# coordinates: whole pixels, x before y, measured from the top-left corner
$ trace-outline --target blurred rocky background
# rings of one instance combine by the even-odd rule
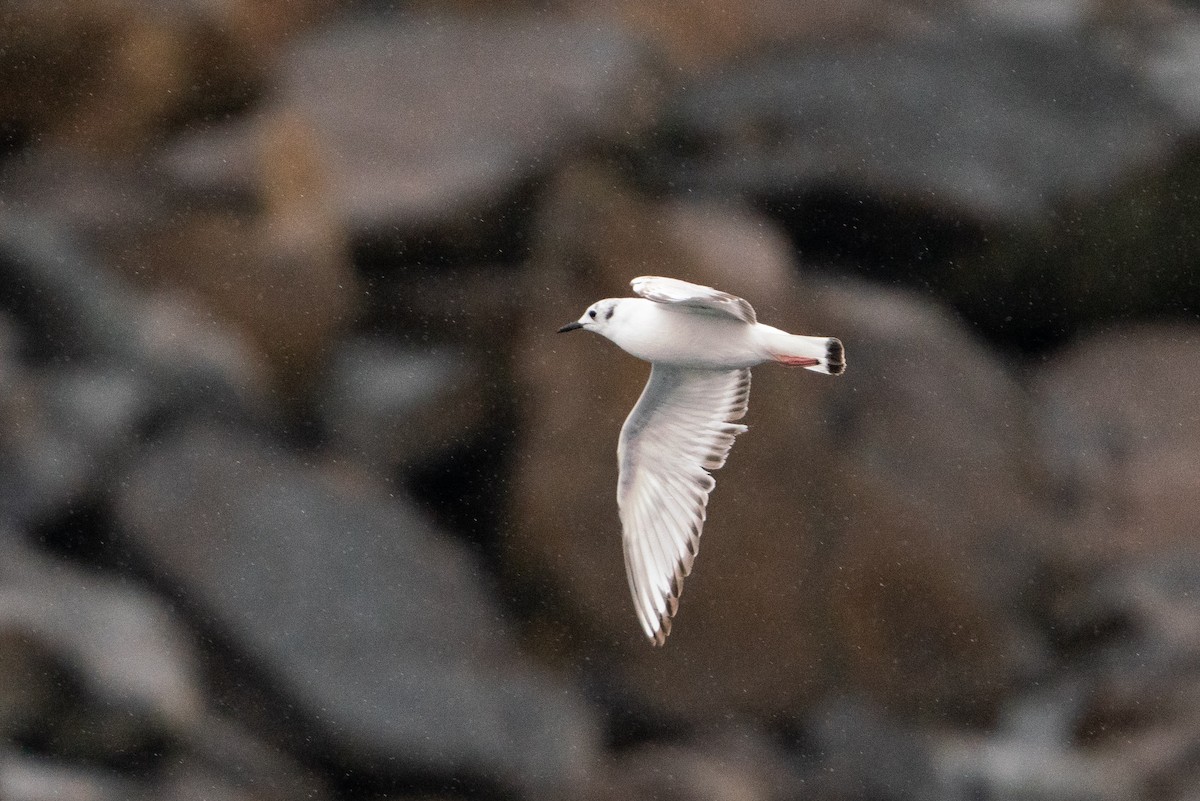
[[[0,798],[4,801],[401,801],[405,799],[640,799],[872,801],[1196,801],[1200,785],[1200,6],[1193,0],[683,0],[411,0],[0,0]],[[850,370],[840,380],[767,366],[756,370],[748,431],[719,476],[702,551],[665,649],[644,642],[627,597],[614,496],[616,436],[648,370],[601,339],[553,333],[596,298],[626,294],[629,278],[650,272],[690,279],[744,295],[771,324],[845,340]]]

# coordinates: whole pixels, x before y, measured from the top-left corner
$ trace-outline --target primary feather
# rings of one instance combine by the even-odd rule
[[[666,639],[682,586],[698,550],[709,495],[716,483],[708,472],[722,467],[736,436],[747,429],[736,422],[747,412],[750,383],[750,370],[699,370],[655,364],[643,393],[622,428],[618,449],[620,471],[617,496],[623,531],[623,542],[628,580],[641,626],[649,639],[661,645]]]

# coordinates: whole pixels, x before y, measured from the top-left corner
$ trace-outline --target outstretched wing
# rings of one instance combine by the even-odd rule
[[[680,368],[655,364],[643,393],[622,428],[618,449],[619,468],[618,498],[627,576],[639,621],[647,637],[659,646],[665,642],[682,588],[698,550],[708,497],[716,483],[708,471],[722,468],[736,436],[747,428],[734,422],[747,412],[750,383],[750,370],[717,371]]]
[[[660,303],[682,305],[730,316],[750,324],[756,323],[756,315],[751,305],[744,299],[709,287],[671,278],[651,276],[641,276],[630,281],[633,291],[644,298]]]

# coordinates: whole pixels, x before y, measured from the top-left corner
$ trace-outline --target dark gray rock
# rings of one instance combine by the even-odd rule
[[[146,797],[136,783],[125,777],[93,767],[65,764],[58,761],[15,753],[0,753],[0,796],[7,801],[140,801]]]
[[[248,409],[258,407],[262,396],[255,392],[255,376],[236,350],[223,351],[220,331],[202,327],[166,329],[166,315],[179,315],[182,309],[161,304],[145,304],[138,357],[125,360],[104,356],[74,360],[59,366],[28,366],[9,354],[0,385],[0,518],[32,524],[53,519],[73,505],[100,497],[121,461],[140,448],[145,427],[158,416],[198,405],[213,409]]]
[[[1180,20],[1168,29],[1161,31],[1151,39],[1147,60],[1147,77],[1152,90],[1193,126],[1200,125],[1200,21],[1193,12],[1190,17]]]
[[[813,740],[811,750],[817,762],[808,791],[816,797],[885,799],[900,801],[935,798],[937,785],[931,744],[927,736],[886,715],[876,707],[855,698],[834,698],[815,709],[808,718],[806,728]]]
[[[295,460],[241,432],[194,425],[171,434],[143,457],[125,480],[116,506],[123,529],[156,570],[188,599],[212,615],[213,624],[276,681],[319,740],[326,740],[339,762],[389,771],[472,778],[532,792],[563,792],[584,779],[598,744],[592,722],[571,691],[517,661],[507,624],[488,590],[488,580],[469,556],[437,532],[403,500],[386,500],[368,489],[341,487]]]
[[[41,521],[63,512],[69,504],[96,496],[106,485],[111,469],[138,446],[146,422],[196,407],[235,415],[265,408],[268,380],[265,367],[233,332],[207,316],[182,296],[140,293],[103,266],[92,249],[69,231],[57,214],[30,206],[27,213],[0,212],[0,277],[15,290],[5,296],[1,311],[5,314],[0,346],[0,420],[0,515],[11,521]]]
[[[1032,223],[1061,201],[1100,192],[1160,160],[1191,126],[1144,81],[1138,71],[1077,31],[1022,29],[965,18],[944,18],[937,24],[880,41],[779,50],[742,63],[682,91],[666,109],[664,129],[687,144],[685,156],[666,168],[663,177],[675,186],[780,199],[794,198],[832,185],[863,195],[893,199],[921,208],[948,211],[959,218]]]
[[[338,449],[344,449],[369,466],[384,469],[422,464],[457,446],[487,421],[488,401],[481,361],[461,349],[446,346],[414,348],[384,341],[350,340],[341,343],[331,358],[321,402],[328,436]]]
[[[152,382],[152,395],[177,406],[195,403],[231,408],[260,405],[267,380],[264,366],[255,360],[235,331],[223,326],[181,294],[141,292],[109,269],[98,257],[94,245],[76,232],[87,225],[77,220],[63,220],[57,212],[34,203],[21,212],[0,211],[0,277],[15,290],[4,297],[0,310],[8,314],[22,351],[33,362],[115,364],[134,381],[145,380]]]
[[[1190,313],[1199,300],[1193,276],[1198,239],[1184,235],[1197,215],[1200,168],[1193,145],[1198,131],[1196,15],[1158,3],[1010,3],[941,7],[924,26],[899,27],[884,38],[807,43],[773,49],[687,86],[666,106],[659,129],[661,146],[638,152],[645,177],[664,188],[753,198],[784,222],[809,261],[937,291],[989,338],[1026,352],[1049,348],[1094,325],[1113,320]]]
[[[61,511],[68,505],[82,500],[101,490],[108,470],[138,445],[138,427],[155,407],[151,384],[142,375],[113,364],[83,364],[55,369],[21,370],[12,385],[0,397],[5,422],[0,440],[0,484],[6,487],[0,507],[10,520],[42,520]]]
[[[136,299],[129,296],[121,281],[103,268],[81,245],[76,236],[37,213],[24,214],[0,210],[0,274],[14,291],[5,297],[6,309],[28,327],[27,344],[39,353],[65,358],[94,354],[127,356],[135,349],[137,310]]]
[[[312,769],[301,766],[293,756],[255,736],[247,727],[246,716],[243,710],[231,713],[236,720],[210,713],[180,741],[176,753],[149,778],[153,797],[173,801],[286,801],[302,798],[311,801],[320,801],[328,796],[326,784]]]
[[[113,245],[169,213],[168,192],[163,173],[144,164],[134,165],[122,160],[95,160],[70,149],[42,147],[25,153],[0,165],[0,194],[10,212],[39,218],[41,224],[68,231],[88,244]]]
[[[188,637],[161,600],[120,581],[93,576],[43,558],[7,540],[0,540],[0,636],[4,641],[0,705],[0,732],[54,743],[58,755],[101,759],[118,757],[165,736],[175,736],[196,726],[202,711],[201,693]]]
[[[18,332],[18,322],[0,314],[0,519],[7,521],[42,521],[63,511],[68,505],[91,497],[102,488],[107,470],[138,445],[138,428],[157,407],[154,387],[145,374],[108,355],[70,361],[55,367],[29,365],[17,355],[34,331]]]
[[[455,245],[488,238],[510,242],[513,220],[484,220],[529,181],[547,173],[575,149],[594,141],[620,139],[642,127],[646,95],[655,93],[645,72],[644,51],[616,28],[577,20],[524,14],[462,16],[416,13],[353,17],[318,30],[295,43],[282,63],[275,112],[293,113],[312,124],[329,170],[332,203],[356,235],[386,239],[442,235]],[[166,171],[192,190],[236,196],[252,189],[253,143],[261,120],[252,117],[183,137],[162,154]]]
[[[353,230],[390,236],[395,232],[451,227],[473,230],[479,227],[478,214],[505,198],[525,181],[550,169],[569,149],[598,136],[620,136],[630,125],[631,92],[636,91],[641,57],[639,49],[617,31],[586,22],[518,15],[467,17],[411,16],[365,17],[325,29],[297,44],[285,62],[281,79],[283,101],[313,122],[329,151],[335,204],[346,213]]]
[[[1120,801],[1140,797],[1136,783],[1120,764],[1104,756],[1076,749],[1051,749],[1042,744],[1034,744],[1000,738],[987,738],[972,734],[957,733],[936,738],[934,750],[939,783],[937,797],[949,799],[984,798],[1000,801]]]

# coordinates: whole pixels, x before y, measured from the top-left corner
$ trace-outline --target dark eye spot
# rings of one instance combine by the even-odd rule
[[[590,318],[595,319],[596,317],[596,311],[594,310],[590,310],[589,309],[588,314]]]
[[[607,311],[605,317],[606,321],[607,320],[612,318],[614,312],[614,308],[610,307]]]

